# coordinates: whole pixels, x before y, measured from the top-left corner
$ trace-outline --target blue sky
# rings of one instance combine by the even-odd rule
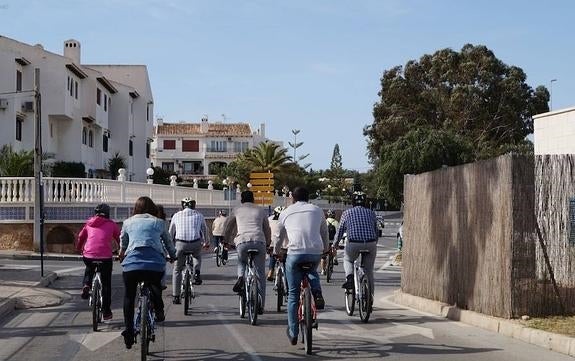
[[[344,167],[364,171],[369,169],[363,127],[372,122],[372,110],[380,85],[380,78],[384,70],[446,47],[458,50],[466,43],[487,45],[505,63],[521,67],[526,72],[530,86],[547,85],[554,78],[552,98],[554,109],[575,106],[575,82],[572,16],[575,12],[575,2],[567,0],[550,2],[512,1],[336,0],[253,0],[249,1],[233,0],[186,1],[182,0],[27,0],[0,0],[0,34],[31,44],[42,43],[47,50],[62,54],[64,40],[74,38],[82,43],[82,62],[96,64],[146,64],[151,78],[156,114],[168,122],[181,121],[197,122],[206,113],[211,121],[222,121],[224,113],[228,122],[250,122],[254,128],[265,122],[268,137],[285,142],[293,141],[292,129],[299,129],[298,141],[304,141],[297,154],[311,154],[303,163],[311,162],[314,169],[329,168],[334,144],[339,143]]]

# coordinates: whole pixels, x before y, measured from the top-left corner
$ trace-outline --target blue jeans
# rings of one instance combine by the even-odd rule
[[[318,254],[288,254],[286,260],[286,277],[288,284],[288,305],[287,309],[288,313],[288,326],[291,336],[297,337],[299,333],[298,320],[298,311],[300,292],[300,284],[303,277],[303,273],[297,265],[300,263],[307,262],[313,263],[313,267],[309,274],[309,279],[312,292],[321,292],[321,286],[319,276],[317,271],[317,267],[322,256]]]

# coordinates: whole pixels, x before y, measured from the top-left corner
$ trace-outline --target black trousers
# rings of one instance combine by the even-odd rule
[[[164,305],[162,298],[161,280],[164,272],[162,271],[159,272],[146,270],[137,270],[135,271],[123,272],[123,277],[125,289],[124,303],[123,307],[125,327],[126,330],[132,330],[134,322],[134,311],[137,288],[138,283],[142,281],[148,281],[150,284],[151,295],[150,296],[156,313],[161,313],[164,309]]]
[[[102,284],[102,296],[103,300],[102,309],[103,313],[111,312],[111,288],[112,268],[113,262],[112,258],[106,259],[94,259],[83,257],[83,260],[86,266],[84,275],[83,284],[91,287],[93,278],[95,273],[95,268],[93,264],[94,261],[99,261],[103,263],[100,265],[100,269]]]

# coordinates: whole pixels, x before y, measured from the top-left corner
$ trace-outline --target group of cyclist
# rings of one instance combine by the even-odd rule
[[[242,292],[244,285],[243,277],[248,257],[248,250],[258,249],[254,262],[259,279],[273,281],[276,259],[282,257],[285,261],[285,271],[288,284],[288,326],[286,333],[291,344],[296,345],[299,331],[297,317],[301,279],[304,275],[299,265],[303,263],[312,264],[311,271],[307,272],[316,307],[322,310],[325,306],[318,270],[319,265],[322,272],[325,268],[325,256],[330,252],[337,252],[339,244],[346,234],[344,261],[346,280],[342,288],[353,289],[353,263],[359,254],[359,250],[369,249],[365,262],[366,271],[373,293],[373,267],[377,249],[378,229],[376,215],[371,209],[367,208],[365,194],[357,192],[352,195],[352,207],[343,212],[338,223],[332,210],[328,211],[326,218],[322,209],[310,203],[308,190],[304,187],[296,187],[292,193],[293,203],[287,207],[277,207],[269,220],[266,209],[254,204],[254,194],[250,191],[241,192],[241,205],[234,209],[229,216],[221,210],[212,225],[214,247],[223,241],[225,251],[230,246],[235,247],[238,256],[237,279],[232,288],[234,292]],[[194,284],[202,284],[201,273],[201,251],[210,245],[205,217],[195,209],[196,202],[189,198],[182,199],[182,210],[173,215],[168,228],[163,207],[157,205],[148,197],[140,197],[135,204],[132,216],[124,221],[121,230],[110,218],[110,207],[105,204],[97,205],[94,216],[88,220],[80,232],[76,246],[82,253],[86,268],[82,290],[82,298],[88,298],[93,270],[92,262],[96,260],[103,261],[101,268],[103,301],[102,308],[104,320],[111,320],[111,280],[113,251],[119,246],[119,258],[122,262],[125,291],[123,308],[125,329],[122,333],[126,347],[130,349],[134,341],[133,319],[137,284],[141,281],[147,281],[150,286],[152,302],[155,308],[156,322],[162,322],[165,318],[162,292],[167,260],[175,261],[172,278],[172,295],[174,304],[180,304],[180,285],[186,254],[192,254],[194,266]],[[260,314],[264,313],[266,281],[260,283],[259,292],[262,306],[256,311]],[[266,252],[270,254],[268,274],[264,273]]]

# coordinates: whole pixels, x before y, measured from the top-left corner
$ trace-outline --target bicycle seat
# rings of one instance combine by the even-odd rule
[[[183,251],[181,254],[185,255],[183,256],[193,255],[193,252],[189,251]]]
[[[370,250],[361,250],[360,249],[359,254],[364,255],[370,254]]]
[[[299,263],[298,266],[302,271],[307,271],[305,272],[312,270],[314,266],[314,263],[308,262],[301,262],[303,263]]]
[[[259,250],[257,249],[248,249],[247,251],[248,255],[255,255],[259,254]]]

